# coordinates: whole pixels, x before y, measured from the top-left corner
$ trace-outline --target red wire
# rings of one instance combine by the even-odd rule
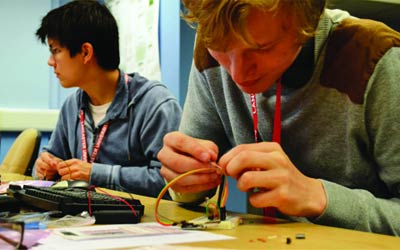
[[[88,201],[88,205],[89,215],[92,216],[91,201],[91,196],[90,192],[92,188],[93,190],[95,186],[90,186],[88,189],[87,193]]]
[[[135,216],[137,216],[137,212],[134,208],[129,202],[122,198],[115,195],[113,195],[97,187],[97,188],[98,191],[105,194],[114,199],[124,203],[125,204],[129,207]],[[91,198],[90,191],[96,188],[93,184],[92,186],[90,186],[87,192],[88,200],[88,205],[89,215],[92,216],[91,202]]]
[[[112,198],[113,198],[126,204],[131,210],[135,216],[137,216],[137,212],[134,208],[129,202],[122,198],[118,196],[114,195],[111,194],[97,187],[97,191],[98,190],[103,193],[111,197]]]

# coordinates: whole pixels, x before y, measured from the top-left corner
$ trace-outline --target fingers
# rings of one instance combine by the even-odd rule
[[[192,192],[198,192],[208,190],[214,188],[220,184],[221,180],[221,175],[219,170],[206,163],[201,172],[197,173],[190,174],[186,176],[181,175],[185,173],[176,172],[169,168],[162,166],[160,172],[163,177],[169,182],[173,181],[176,183],[170,187],[175,191],[183,193]]]
[[[91,170],[92,164],[86,162],[79,159],[71,159],[69,160],[63,161],[59,163],[58,162],[57,169],[58,173],[61,177],[62,180],[84,180],[89,181],[90,177]]]
[[[230,161],[225,163],[225,171],[227,175],[237,178],[241,176],[244,172],[248,171],[252,171],[259,170],[257,171],[269,170],[279,168],[288,168],[290,165],[290,161],[288,161],[285,155],[280,152],[276,151],[264,153],[265,152],[251,151],[245,151],[240,152],[230,159]],[[219,165],[223,166],[222,164]]]
[[[318,216],[322,213],[326,206],[326,198],[324,194],[318,195],[311,195],[305,194],[301,191],[297,192],[293,192],[293,190],[285,185],[283,185],[271,190],[265,190],[260,192],[254,193],[249,196],[249,201],[252,206],[260,208],[263,207],[275,207],[285,214],[293,216],[302,216],[307,217],[314,216]]]
[[[36,161],[35,165],[36,167],[36,175],[41,179],[53,179],[53,178],[57,172],[57,161],[60,159],[56,157],[47,152],[42,152],[39,157]]]
[[[208,160],[207,162],[203,162],[196,159],[188,155],[185,155],[175,151],[170,148],[163,148],[159,153],[158,155],[159,159],[163,165],[164,168],[168,168],[170,169],[177,174],[185,173],[186,172],[194,169],[205,168],[210,166]]]
[[[216,169],[210,168],[205,168],[205,170],[198,173],[191,174],[179,180],[178,181],[180,185],[187,186],[191,184],[197,185],[202,183],[213,182],[218,179],[222,176],[218,173]],[[181,175],[183,173],[177,173],[168,168],[162,167],[160,171],[161,175],[169,182]]]
[[[39,157],[36,161],[35,165],[36,167],[36,176],[40,179],[45,179],[45,172],[47,168],[47,164],[46,166],[45,164]]]
[[[295,216],[303,216],[307,217],[312,216],[319,216],[325,209],[327,202],[326,195],[322,184],[319,180],[307,177],[302,174],[294,168],[276,168],[265,171],[247,171],[240,176],[237,181],[237,186],[239,190],[244,191],[252,190],[257,187],[260,191],[252,194],[249,196],[249,200],[252,206],[261,208],[270,206],[278,208],[284,214]]]
[[[221,180],[221,176],[214,171],[213,173],[203,173],[193,174],[185,176],[179,176],[173,173],[169,176],[171,176],[170,180],[176,181],[174,185],[171,186],[172,189],[177,192],[183,193],[198,192],[208,190],[214,188],[220,184]],[[177,176],[180,179],[175,179]],[[168,168],[164,170],[169,171]],[[167,172],[165,175],[169,175]],[[172,178],[173,175],[175,178]]]
[[[220,180],[219,182],[215,182],[207,183],[196,185],[185,186],[173,187],[172,188],[175,192],[184,193],[195,193],[204,191],[216,188],[220,183]]]
[[[162,167],[160,171],[161,175],[169,182],[173,180],[182,174],[195,169],[205,168],[206,170],[199,173],[194,173],[176,180],[176,182],[171,188],[178,192],[197,192],[207,190],[216,187],[220,182],[220,175],[215,167],[210,164],[210,161],[216,161],[218,154],[218,147],[213,142],[190,137],[179,132],[170,132],[164,138],[164,145],[158,154],[158,158],[162,164]]]
[[[281,198],[276,195],[276,192],[270,192],[264,191],[266,192],[261,192],[253,193],[249,195],[249,203],[253,206],[257,208],[270,207],[280,207],[278,206],[277,205],[277,198]]]
[[[53,166],[51,167],[55,167],[58,163],[62,161],[63,160],[47,152],[42,152],[40,155],[40,159],[47,163],[47,164]]]
[[[281,209],[283,207],[287,214],[295,215],[299,212],[296,207],[298,203],[293,197],[300,196],[300,192],[296,194],[291,192],[292,190],[289,173],[286,169],[273,169],[275,170],[263,171],[251,171],[247,172],[240,177],[238,181],[238,188],[241,190],[252,190],[257,187],[260,192],[251,193],[249,197],[249,202],[255,207],[261,208],[262,207],[276,207]]]
[[[58,173],[61,177],[62,180],[70,180],[74,179],[72,177],[71,167],[68,163],[68,161],[64,161],[59,163],[57,169],[58,169]]]
[[[171,159],[170,154],[174,152],[176,156],[177,155],[186,155],[199,161],[205,163],[216,160],[218,155],[218,148],[213,142],[204,140],[196,139],[179,132],[172,132],[164,135],[164,147],[160,151],[158,155],[158,159],[162,162],[167,162],[168,164],[168,159]]]
[[[225,154],[223,155],[219,161],[219,165],[222,167],[226,167],[227,164],[234,158],[238,155],[242,153],[250,152],[250,151],[266,153],[275,152],[283,152],[282,148],[281,147],[278,143],[272,142],[260,142],[262,143],[243,144],[235,147]]]
[[[256,188],[260,190],[266,191],[274,189],[282,183],[287,183],[287,177],[289,174],[286,169],[275,169],[267,171],[252,170],[244,172],[237,180],[237,185],[238,189],[244,192],[248,192]]]

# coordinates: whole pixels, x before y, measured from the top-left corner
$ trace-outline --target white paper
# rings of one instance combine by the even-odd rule
[[[47,238],[39,242],[41,244],[31,249],[40,250],[50,250],[77,249],[81,250],[102,249],[113,249],[134,247],[141,246],[152,246],[205,241],[224,240],[234,239],[232,237],[218,234],[214,234],[206,231],[187,230],[183,230],[178,227],[167,227],[153,222],[151,223],[125,224],[93,226],[81,228],[64,228],[54,229],[52,234]],[[61,236],[60,231],[76,233],[78,235],[75,240],[71,240],[70,237]],[[85,233],[85,229],[91,229],[93,238],[90,237],[90,234]],[[118,233],[113,235],[113,232],[120,232],[122,227],[124,232],[119,238]],[[97,239],[95,231],[98,230],[99,234],[104,236]],[[103,233],[110,229],[110,234],[106,236]],[[129,227],[129,232],[125,230]]]

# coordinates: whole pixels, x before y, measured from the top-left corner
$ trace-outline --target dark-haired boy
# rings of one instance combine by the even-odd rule
[[[41,25],[36,34],[43,44],[47,41],[51,54],[47,63],[53,68],[63,87],[79,87],[77,91],[67,98],[61,109],[58,122],[49,142],[36,162],[36,177],[53,180],[60,178],[64,180],[76,179],[88,181],[92,185],[127,191],[143,195],[156,196],[165,184],[159,172],[160,166],[156,156],[162,145],[162,139],[165,133],[177,129],[181,113],[181,109],[176,99],[161,82],[150,81],[136,73],[128,75],[118,69],[120,60],[119,52],[118,28],[114,18],[107,7],[95,1],[73,1],[51,11],[42,19]]]

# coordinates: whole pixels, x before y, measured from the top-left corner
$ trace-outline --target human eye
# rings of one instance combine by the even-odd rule
[[[272,51],[273,47],[274,46],[269,46],[267,47],[263,47],[259,49],[261,52],[267,53],[271,51]]]
[[[268,53],[272,51],[280,44],[281,40],[280,38],[279,40],[278,40],[264,44],[257,44],[256,49],[261,52],[264,53]]]
[[[51,47],[50,49],[50,53],[53,55],[55,55],[59,53],[60,51],[60,49],[56,47]]]
[[[276,44],[274,43],[275,44],[271,44],[260,46],[258,46],[258,50],[261,52],[262,52],[266,53],[271,51],[275,48]]]

